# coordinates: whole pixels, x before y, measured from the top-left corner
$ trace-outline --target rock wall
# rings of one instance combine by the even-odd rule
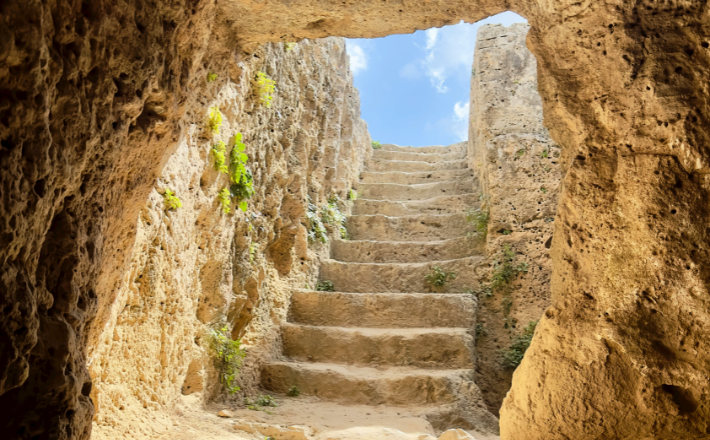
[[[550,281],[552,266],[549,252],[561,178],[560,149],[551,139],[543,125],[542,101],[537,91],[537,68],[535,58],[525,45],[529,25],[515,24],[509,27],[498,25],[484,25],[478,29],[471,82],[469,138],[469,165],[480,183],[482,209],[490,214],[485,242],[490,276],[496,261],[501,262],[504,246],[509,246],[516,255],[514,265],[525,262],[529,269],[514,279],[509,294],[502,290],[479,293],[479,336],[477,340],[478,363],[476,380],[491,411],[497,414],[511,383],[513,368],[503,365],[501,350],[508,349],[513,338],[521,333],[529,322],[539,320],[550,301]]]
[[[345,199],[372,148],[365,123],[360,119],[358,91],[353,86],[343,39],[331,38],[316,42],[304,41],[290,48],[281,44],[262,45],[250,60],[226,66],[232,74],[210,86],[215,94],[204,96],[203,108],[195,110],[193,120],[141,210],[130,269],[111,307],[110,318],[89,347],[90,372],[95,384],[91,396],[96,405],[94,438],[141,437],[173,425],[162,411],[171,408],[181,394],[205,401],[225,397],[208,348],[208,329],[227,324],[234,339],[241,338],[247,353],[239,383],[243,391],[235,397],[255,394],[261,363],[280,354],[279,324],[285,319],[292,291],[316,280],[319,259],[328,253],[328,246],[307,241],[306,211],[308,199],[321,206],[334,193]],[[242,133],[257,190],[246,212],[223,213],[217,200],[218,192],[228,185],[228,176],[215,170],[211,147],[220,139],[229,145],[236,133]],[[260,105],[251,85],[257,71],[266,72],[275,82],[277,89],[271,109]],[[219,134],[214,135],[204,122],[204,108],[218,106],[225,117]],[[162,191],[168,187],[180,197],[184,206],[173,212],[165,212]]]

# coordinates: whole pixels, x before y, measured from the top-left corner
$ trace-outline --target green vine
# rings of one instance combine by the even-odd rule
[[[266,108],[271,108],[273,98],[273,94],[275,90],[275,83],[266,73],[262,72],[258,72],[256,81],[258,89],[258,94],[260,99],[260,103]]]
[[[247,200],[251,198],[255,192],[253,188],[253,176],[250,170],[246,166],[249,158],[245,151],[246,147],[242,140],[242,133],[236,133],[234,140],[234,144],[230,154],[229,174],[231,183],[230,188],[231,196],[236,198],[239,204],[239,209],[246,213],[248,207]]]
[[[530,321],[528,325],[523,329],[523,333],[513,337],[512,342],[509,348],[501,350],[501,354],[503,358],[502,361],[503,366],[507,368],[514,369],[521,363],[525,353],[529,347],[535,331],[537,323],[537,321]]]
[[[218,134],[223,121],[223,117],[221,112],[217,106],[209,108],[208,125],[213,134]]]
[[[228,168],[226,163],[226,159],[225,155],[226,151],[226,144],[220,140],[212,148],[212,153],[215,161],[214,166],[215,170],[221,173],[228,174]]]
[[[225,214],[229,214],[231,211],[231,197],[229,189],[223,188],[218,194],[218,200],[221,206],[222,212]]]
[[[182,207],[182,203],[180,199],[167,187],[163,195],[165,207],[166,210],[176,210],[181,207]]]
[[[220,382],[231,395],[240,390],[240,387],[236,385],[236,380],[239,374],[243,359],[246,355],[245,351],[241,348],[241,340],[232,340],[228,332],[228,327],[225,326],[220,329],[211,329],[209,332],[209,347],[219,372]]]

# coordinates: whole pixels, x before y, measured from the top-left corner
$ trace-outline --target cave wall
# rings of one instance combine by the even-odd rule
[[[366,124],[360,119],[359,96],[352,82],[344,40],[335,37],[313,42],[306,40],[291,47],[280,44],[264,44],[247,60],[227,65],[226,77],[211,84],[175,152],[168,161],[140,213],[130,269],[111,307],[110,318],[89,346],[90,371],[94,385],[91,396],[96,405],[93,438],[121,438],[145,435],[172,427],[170,412],[185,394],[203,404],[216,399],[242,399],[257,393],[260,365],[280,353],[279,325],[285,318],[292,290],[315,284],[319,260],[329,252],[327,245],[308,242],[305,215],[308,197],[319,206],[335,193],[344,201],[371,150]],[[229,144],[236,133],[242,133],[254,178],[255,193],[245,213],[233,206],[231,214],[223,214],[217,200],[218,192],[229,184],[227,175],[216,172],[211,148],[219,139]],[[229,398],[222,388],[209,351],[208,329],[226,325],[247,351],[239,381],[242,391]],[[257,71],[266,72],[275,82],[277,91],[270,109],[260,105],[252,83]],[[219,134],[214,135],[204,122],[206,109],[217,105],[225,117]],[[166,213],[161,191],[168,187],[182,199],[183,207]]]
[[[505,396],[510,388],[514,368],[504,365],[501,350],[508,350],[512,341],[532,321],[538,321],[550,303],[550,283],[552,263],[549,253],[561,179],[560,148],[550,137],[543,125],[542,101],[538,92],[536,57],[526,48],[526,38],[530,27],[525,24],[514,24],[508,27],[500,25],[483,25],[478,30],[471,81],[469,137],[469,164],[481,186],[481,203],[489,213],[486,248],[489,278],[496,262],[501,262],[504,246],[509,246],[516,255],[513,266],[525,262],[528,268],[527,272],[519,273],[511,283],[509,293],[501,289],[495,292],[479,292],[478,322],[482,325],[477,342],[477,382],[491,411],[497,415]],[[509,298],[511,302],[509,311],[505,304]]]
[[[525,16],[531,25],[527,45],[536,57],[546,127],[562,150],[563,179],[552,245],[552,305],[546,311],[501,411],[502,439],[585,439],[706,438],[708,434],[708,301],[708,182],[710,148],[707,80],[710,70],[710,14],[706,3],[692,0],[576,1],[493,0],[407,3],[369,0],[353,3],[300,0],[285,5],[278,1],[193,0],[112,2],[12,0],[0,3],[0,213],[1,308],[0,337],[0,425],[17,436],[58,439],[87,437],[93,410],[86,354],[90,334],[101,334],[130,264],[138,217],[170,156],[178,147],[190,110],[196,107],[209,68],[222,76],[225,65],[261,43],[331,36],[372,37],[485,18],[508,9]]]

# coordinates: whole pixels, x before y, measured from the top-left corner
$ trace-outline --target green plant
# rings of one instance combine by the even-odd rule
[[[167,187],[163,195],[165,207],[166,210],[176,210],[181,207],[182,207],[182,203],[180,199]]]
[[[228,332],[228,328],[226,325],[219,329],[211,329],[209,332],[209,347],[219,373],[220,382],[231,395],[240,390],[236,383],[236,379],[240,371],[242,361],[246,355],[245,351],[240,346],[241,340],[232,340]]]
[[[231,211],[231,195],[229,189],[223,188],[218,194],[218,200],[220,204],[223,213],[228,215]]]
[[[218,75],[212,72],[209,72],[207,76],[207,82],[209,83],[213,82],[217,79]]]
[[[501,235],[508,235],[512,234],[513,231],[508,229],[503,229],[501,233],[503,234]]]
[[[376,150],[381,148],[382,145],[381,142],[377,141],[371,141],[371,144],[372,148]]]
[[[517,157],[521,157],[525,154],[526,150],[525,149],[521,149],[517,151],[516,154]]]
[[[319,291],[334,292],[335,290],[334,286],[332,282],[328,280],[324,280],[317,283],[316,290]]]
[[[214,106],[209,109],[208,120],[208,125],[211,131],[215,134],[219,134],[219,131],[222,124],[223,118],[222,114],[218,107]]]
[[[237,133],[234,138],[234,144],[230,154],[229,172],[230,180],[230,192],[231,196],[236,198],[239,204],[239,209],[246,213],[248,207],[247,200],[251,198],[254,194],[253,183],[253,176],[250,170],[246,166],[249,157],[244,152],[246,147],[242,140],[242,133]]]
[[[490,218],[490,212],[488,205],[489,196],[481,194],[479,197],[479,201],[481,202],[480,207],[475,209],[469,208],[466,213],[466,221],[473,224],[475,230],[484,237],[487,235],[488,225]]]
[[[475,327],[475,335],[477,341],[481,336],[486,336],[488,335],[488,331],[485,326],[485,325],[481,323],[477,323]]]
[[[491,278],[490,286],[493,292],[496,292],[505,288],[507,291],[509,283],[516,277],[519,272],[528,272],[528,264],[524,261],[520,262],[516,265],[513,264],[515,259],[515,254],[512,250],[510,244],[505,244],[498,259],[493,262],[494,268]]]
[[[548,158],[549,156],[549,147],[545,147],[542,152],[540,156],[542,158]]]
[[[273,98],[273,94],[275,90],[275,83],[266,73],[262,72],[258,72],[256,82],[258,90],[258,94],[260,99],[260,103],[267,108],[271,108]]]
[[[327,243],[328,241],[327,231],[320,218],[318,214],[317,206],[313,204],[309,201],[306,215],[308,220],[310,224],[310,229],[308,233],[308,237],[310,241],[319,241],[323,243]]]
[[[436,266],[431,269],[431,273],[430,273],[425,276],[425,281],[431,286],[436,288],[445,286],[446,282],[456,279],[456,274],[453,272],[448,272],[438,266]]]
[[[284,46],[286,51],[290,51],[294,48],[296,47],[297,43],[293,42],[288,42],[290,43],[285,43]]]
[[[348,195],[348,199],[352,201],[353,201],[357,200],[358,196],[358,192],[356,190],[352,189],[351,188]]]
[[[549,191],[544,187],[541,187],[540,190],[543,194],[545,194]]]
[[[296,385],[294,385],[289,388],[287,395],[291,397],[298,397],[300,394],[301,393],[299,389]]]
[[[225,155],[226,151],[226,144],[222,141],[218,141],[212,148],[212,154],[215,160],[214,167],[218,172],[228,174],[228,168],[226,163],[226,159]]]
[[[248,409],[253,410],[259,410],[259,407],[276,407],[278,406],[274,398],[270,395],[260,395],[254,399],[249,398],[245,398],[245,403]]]
[[[345,214],[341,212],[339,207],[340,203],[340,200],[337,195],[333,194],[329,199],[327,203],[322,206],[321,211],[321,219],[323,223],[328,224],[337,228],[342,239],[348,239],[348,234],[345,225],[347,218]]]
[[[537,321],[530,321],[528,325],[523,329],[523,333],[514,337],[509,348],[501,350],[503,367],[514,369],[521,363],[525,353],[529,347],[535,331],[537,323]]]

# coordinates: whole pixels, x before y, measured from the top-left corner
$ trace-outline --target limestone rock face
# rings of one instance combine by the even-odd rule
[[[513,369],[502,364],[501,348],[507,349],[513,339],[531,321],[539,320],[545,308],[550,305],[550,283],[552,264],[549,254],[561,178],[560,149],[550,138],[542,123],[542,101],[537,91],[536,59],[524,44],[530,26],[521,23],[507,27],[496,25],[483,25],[478,31],[471,82],[469,138],[469,165],[480,184],[482,209],[489,214],[486,243],[489,267],[502,260],[505,245],[515,254],[514,265],[526,263],[528,270],[515,278],[508,289],[480,295],[479,321],[481,328],[477,342],[478,360],[476,382],[480,386],[490,410],[497,414],[511,383]]]

